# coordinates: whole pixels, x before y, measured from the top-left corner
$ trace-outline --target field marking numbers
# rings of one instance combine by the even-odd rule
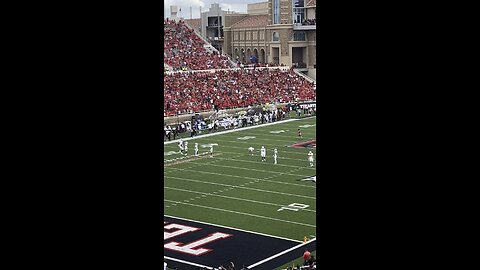
[[[228,199],[232,199],[237,200],[250,202],[259,204],[263,204],[275,206],[284,206],[280,204],[271,203],[267,202],[258,201],[247,199],[235,197],[227,196],[212,194],[201,192],[193,191],[182,189],[175,188],[171,187],[163,187],[166,189],[176,190],[178,191],[191,193],[204,194],[202,197],[206,197],[206,195],[220,197]],[[316,210],[304,209],[300,209],[303,210],[311,212],[316,212]]]
[[[249,216],[266,219],[277,221],[281,222],[294,224],[304,226],[316,228],[316,225],[306,224],[298,222],[291,221],[285,220],[269,217],[258,215],[247,213],[235,211],[212,207],[187,203],[180,202],[164,199],[164,201],[173,202],[203,208],[209,209],[226,212],[243,215]]]
[[[292,203],[294,204],[289,204],[288,206],[284,206],[277,210],[277,211],[288,210],[295,211],[302,210],[309,207],[309,205],[302,204],[296,203]]]
[[[210,144],[202,144],[201,147],[204,148],[210,148],[212,146],[218,146],[218,144],[216,143],[212,143]]]
[[[176,154],[180,154],[179,153],[178,151],[171,151],[167,152],[164,152],[164,156],[168,156]]]
[[[242,137],[239,137],[236,139],[241,140],[245,140],[254,139],[257,137],[253,136],[246,136]]]

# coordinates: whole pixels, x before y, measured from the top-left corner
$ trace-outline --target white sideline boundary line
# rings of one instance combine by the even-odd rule
[[[166,256],[164,256],[164,259],[166,259],[178,262],[187,264],[192,265],[198,267],[199,267],[210,269],[214,269],[211,267],[207,266],[191,262],[186,261],[179,259],[173,258]]]
[[[250,269],[271,260],[280,256],[295,249],[299,248],[305,245],[309,244],[314,241],[316,241],[316,238],[314,238],[304,243],[303,243],[291,248],[277,254],[271,257],[258,262],[253,264],[247,267]]]
[[[309,117],[297,119],[289,119],[270,123],[255,125],[257,126],[252,126],[240,128],[212,133],[201,135],[196,136],[194,137],[182,138],[183,141],[186,141],[195,139],[208,137],[223,134],[247,130],[256,128],[285,123],[313,118],[314,116],[310,117]],[[176,140],[164,142],[164,145],[166,145],[174,143],[179,141],[181,139],[176,139]]]
[[[296,240],[291,239],[283,237],[271,235],[263,233],[246,230],[235,228],[227,226],[210,223],[201,221],[193,220],[185,218],[178,217],[169,215],[163,215],[167,217],[179,219],[187,221],[199,223],[207,225],[220,227],[243,232],[255,234],[269,237],[276,238],[289,241],[300,243],[304,243],[302,241]]]

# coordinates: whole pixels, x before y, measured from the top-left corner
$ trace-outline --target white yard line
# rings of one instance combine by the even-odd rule
[[[217,135],[224,134],[241,131],[263,127],[280,124],[296,121],[298,121],[310,119],[315,117],[314,116],[300,119],[289,119],[276,122],[269,123],[252,126],[230,130],[223,131],[201,135],[198,135],[194,137],[182,138],[184,139],[181,140],[186,141],[194,139],[209,137]],[[180,139],[164,142],[164,145],[166,145],[178,142]]]
[[[269,171],[254,169],[250,168],[238,167],[230,166],[220,165],[209,163],[201,164],[203,163],[197,163],[195,164],[199,166],[195,166],[194,168],[205,166],[212,166],[228,168],[235,169],[240,169],[245,170],[262,172],[273,173],[277,174],[294,176],[305,177],[310,177],[311,175],[292,174],[288,173],[273,171]],[[188,169],[193,169],[191,168],[185,168]]]
[[[169,187],[164,186],[165,189],[170,189],[179,191],[184,192],[200,194],[212,196],[220,197],[228,199],[231,199],[245,201],[259,204],[263,204],[275,206],[281,206],[279,207],[286,206],[286,205],[277,204],[273,203],[258,201],[247,199],[240,198],[228,196],[224,196],[210,193],[199,192],[182,189],[175,188]],[[306,209],[299,209],[301,210],[311,212],[315,212],[316,214],[316,210]]]
[[[243,215],[249,216],[266,219],[271,220],[298,225],[316,228],[316,225],[306,224],[298,222],[291,221],[285,220],[269,217],[258,215],[247,213],[235,211],[212,207],[183,202],[168,200],[169,199],[164,199],[164,201],[172,202],[175,203],[188,205],[203,208],[209,209],[226,212]]]
[[[177,170],[194,172],[198,173],[202,173],[216,175],[232,177],[244,179],[249,180],[257,180],[261,182],[269,182],[279,184],[291,185],[304,187],[309,188],[316,188],[316,186],[306,185],[297,184],[285,182],[281,182],[269,180],[267,180],[259,178],[248,177],[233,175],[218,173],[204,171],[196,170],[184,169],[180,168],[170,167],[169,169]]]
[[[291,196],[316,200],[316,197],[312,197],[308,196],[294,194],[288,193],[278,192],[267,190],[252,188],[245,187],[241,186],[239,186],[224,184],[209,182],[201,181],[192,179],[182,178],[164,175],[164,178],[168,178],[177,179],[182,181],[186,181],[202,183],[206,184],[215,185],[225,186],[237,188],[252,190],[260,192],[263,192],[277,194],[288,196]]]
[[[163,216],[174,218],[192,222],[194,222],[208,225],[213,226],[221,227],[234,230],[250,233],[264,236],[286,240],[295,242],[299,243],[303,243],[302,241],[298,240],[291,239],[283,237],[271,235],[263,233],[246,230],[235,228],[227,226],[210,223],[201,221],[193,220],[185,218],[178,217],[169,215],[165,215]]]

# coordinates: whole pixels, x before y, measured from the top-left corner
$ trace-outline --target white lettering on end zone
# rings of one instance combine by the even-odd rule
[[[197,248],[199,247],[208,243],[221,239],[229,237],[233,235],[217,232],[212,234],[211,234],[207,237],[188,244],[186,245],[181,246],[182,243],[174,242],[170,242],[164,245],[164,248],[180,252],[185,253],[196,256],[202,255],[211,251],[211,249],[203,248]]]
[[[196,231],[201,229],[199,228],[197,228],[183,225],[177,224],[170,224],[165,226],[164,225],[164,229],[179,229],[179,230],[172,232],[165,232],[164,230],[164,240],[166,240],[173,237],[184,234],[186,233]],[[165,221],[164,224],[166,223]]]

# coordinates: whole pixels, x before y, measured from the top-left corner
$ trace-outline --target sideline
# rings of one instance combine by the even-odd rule
[[[314,238],[310,240],[304,243],[303,243],[291,248],[277,254],[271,257],[258,262],[247,267],[250,269],[251,269],[255,267],[271,260],[289,252],[293,250],[298,249],[315,241],[316,241],[316,238]]]
[[[311,117],[293,119],[289,119],[280,121],[252,126],[247,127],[239,128],[223,131],[201,135],[200,135],[193,137],[184,138],[181,140],[186,141],[201,138],[203,138],[217,135],[230,133],[234,132],[247,130],[256,128],[285,123],[302,120],[309,119],[314,117],[316,116],[309,116]],[[172,144],[178,142],[180,139],[164,142],[164,145]]]

